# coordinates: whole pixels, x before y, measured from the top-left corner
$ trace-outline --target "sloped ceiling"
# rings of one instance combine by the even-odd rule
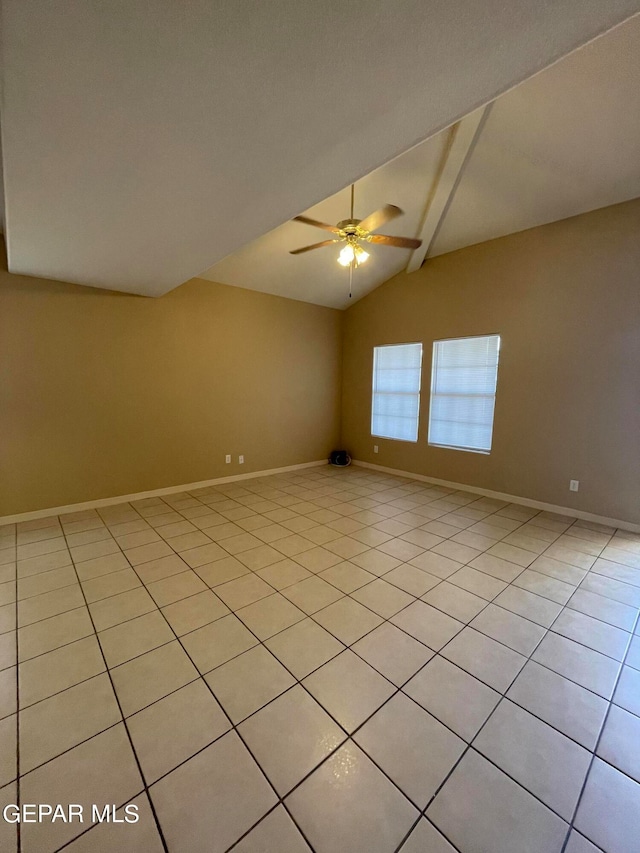
[[[497,99],[487,112],[464,162],[459,164],[456,183],[444,189],[448,198],[433,234],[422,235],[419,227],[434,191],[447,181],[439,172],[450,131],[444,131],[368,175],[356,184],[356,215],[360,217],[388,201],[402,207],[406,214],[381,230],[408,236],[424,236],[428,257],[640,196],[640,15],[613,30]],[[349,299],[348,274],[336,263],[339,247],[328,247],[300,256],[290,256],[289,250],[330,236],[313,228],[289,221],[218,263],[200,277],[343,309],[409,265],[412,252],[367,245],[373,258],[355,271],[353,279],[353,299]],[[343,191],[305,212],[311,217],[332,223],[348,216],[349,194]]]
[[[429,253],[435,255],[640,196],[640,17],[636,17],[495,101]]]
[[[4,0],[2,12],[2,130],[7,244],[11,271],[158,296],[423,140],[639,10],[640,0],[457,0],[370,0],[366,4],[280,0],[276,4],[250,0],[239,3],[211,0],[131,2],[127,0]]]
[[[405,268],[411,254],[410,250],[374,245],[365,245],[371,259],[358,268],[353,275],[353,299],[349,298],[349,271],[336,263],[340,246],[331,246],[293,257],[290,250],[318,242],[332,235],[307,225],[289,221],[237,251],[202,274],[202,278],[337,308],[346,307]],[[427,191],[437,171],[447,136],[446,130],[357,182],[354,215],[361,219],[386,203],[393,203],[405,211],[404,216],[389,223],[379,233],[415,236],[418,229]],[[346,188],[307,211],[307,215],[321,221],[334,224],[350,216],[350,191]]]

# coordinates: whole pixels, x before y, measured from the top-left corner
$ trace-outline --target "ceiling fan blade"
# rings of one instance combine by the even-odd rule
[[[371,235],[368,239],[370,242],[394,247],[416,249],[420,247],[422,243],[422,240],[414,238],[380,235]]]
[[[295,255],[303,253],[326,246],[331,245],[336,242],[339,242],[336,240],[326,240],[321,242],[303,247],[295,250],[292,250],[288,253]]]
[[[339,233],[339,229],[334,226],[301,215],[294,217],[294,221],[299,222],[316,227],[329,231],[333,233]]]
[[[359,228],[369,232],[375,231],[391,220],[403,214],[403,211],[398,207],[392,204],[388,204],[372,213],[359,223]]]

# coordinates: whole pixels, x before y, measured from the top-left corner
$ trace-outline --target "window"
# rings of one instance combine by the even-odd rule
[[[422,343],[414,343],[374,347],[372,416],[371,429],[372,435],[406,441],[417,441],[421,375],[422,351]]]
[[[428,441],[434,445],[487,453],[491,450],[494,411],[500,343],[499,335],[435,341],[433,345],[433,356],[431,394]]]

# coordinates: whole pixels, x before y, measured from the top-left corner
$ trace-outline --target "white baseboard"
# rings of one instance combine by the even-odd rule
[[[484,496],[514,503],[529,507],[606,525],[634,532],[640,534],[640,524],[618,519],[603,516],[579,510],[495,491],[465,484],[457,483],[402,470],[387,467],[353,459],[352,464],[390,474],[442,486],[475,493]]]
[[[57,515],[97,508],[154,497],[198,489],[221,484],[257,478],[309,468],[323,466],[328,464],[328,460],[324,459],[315,461],[248,473],[235,475],[186,484],[160,488],[143,492],[89,501],[0,517],[0,526],[12,523],[37,519]]]

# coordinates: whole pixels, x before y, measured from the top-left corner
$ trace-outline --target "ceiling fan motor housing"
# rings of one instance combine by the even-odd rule
[[[393,204],[387,204],[367,216],[364,220],[358,219],[353,216],[354,204],[354,186],[351,185],[351,216],[339,222],[335,226],[301,215],[294,217],[294,221],[320,228],[333,234],[333,239],[323,241],[319,243],[293,250],[291,254],[300,254],[336,243],[343,242],[347,244],[340,254],[339,262],[344,266],[355,261],[357,266],[358,259],[355,254],[359,252],[361,262],[366,260],[369,256],[359,244],[363,241],[401,248],[415,249],[421,245],[421,239],[382,235],[375,232],[387,222],[401,215],[403,210]],[[348,246],[351,250],[351,254],[348,258],[344,253]]]
[[[351,231],[355,232],[361,220],[357,219],[346,219],[337,223],[337,228],[346,232]]]

